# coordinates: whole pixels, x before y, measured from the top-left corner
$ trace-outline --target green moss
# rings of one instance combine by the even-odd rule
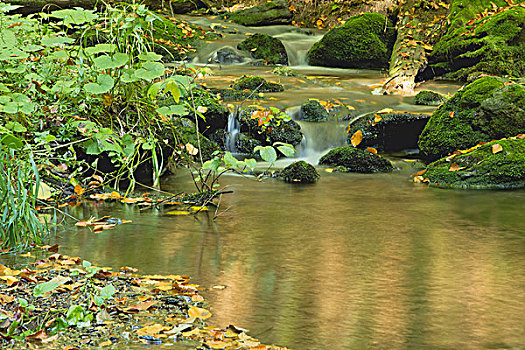
[[[245,154],[250,155],[250,157],[254,157],[257,155],[253,153],[254,148],[257,146],[263,146],[262,142],[249,136],[244,133],[239,133],[235,143],[238,152]]]
[[[389,172],[393,171],[393,166],[389,161],[373,153],[352,147],[341,147],[329,151],[329,152],[320,159],[319,164],[334,166],[342,166],[349,172],[367,173],[384,172]]]
[[[326,102],[326,108],[317,100],[312,99],[306,102],[301,106],[298,117],[299,119],[311,122],[338,121],[347,120],[351,119],[356,116],[355,110],[351,110],[346,106],[330,100]]]
[[[216,95],[220,95],[220,98],[224,101],[243,101],[248,99],[253,100],[259,100],[267,98],[265,95],[260,95],[256,92],[252,93],[254,91],[246,90],[235,90],[230,88],[224,89],[214,88],[210,88],[207,90]]]
[[[183,125],[179,125],[176,129],[176,135],[178,143],[184,145],[188,143],[192,144],[194,147],[198,147],[199,141],[200,141],[202,156],[204,160],[208,160],[213,158],[212,154],[216,151],[220,150],[218,145],[201,134],[199,136],[198,140],[197,135],[195,128]]]
[[[316,169],[310,164],[304,161],[298,161],[291,164],[279,172],[277,176],[281,178],[285,181],[291,183],[296,183],[307,184],[314,183],[318,180],[320,176]]]
[[[487,142],[491,140],[516,135],[525,131],[525,87],[519,84],[515,84],[501,78],[491,77],[483,77],[468,85],[458,92],[449,100],[435,111],[422,133],[419,140],[418,144],[425,157],[430,160],[434,160],[460,149],[467,149],[480,142]]]
[[[284,91],[284,87],[280,84],[269,82],[267,82],[264,78],[260,77],[248,76],[243,76],[235,81],[231,86],[232,89],[237,90],[246,90],[253,91],[257,90],[259,92],[280,92]]]
[[[270,1],[261,5],[246,9],[237,11],[229,15],[228,18],[234,22],[246,26],[257,26],[281,24],[288,24],[291,20],[291,15],[286,1]]]
[[[276,75],[283,76],[289,76],[296,77],[300,75],[295,71],[292,69],[288,67],[277,67],[273,69],[272,73]]]
[[[427,90],[423,90],[425,91],[421,91],[416,95],[415,100],[415,104],[418,105],[437,106],[445,102],[448,98],[445,96],[439,93]]]
[[[201,106],[206,108],[206,112],[203,113],[204,119],[199,119],[199,130],[207,136],[219,129],[224,129],[226,126],[229,113],[228,109],[220,102],[212,91],[208,91],[201,88],[196,88],[192,90],[193,98],[193,103],[188,96],[187,101],[191,104],[195,103],[195,107]],[[190,113],[187,117],[194,122],[194,114]]]
[[[491,1],[467,1],[453,1],[451,5],[451,12],[449,17],[451,21],[447,34],[435,45],[434,50],[429,58],[430,66],[441,75],[447,73],[447,77],[457,79],[465,80],[471,75],[483,73],[504,76],[522,77],[525,73],[525,8],[519,7],[513,7],[499,13],[479,19],[470,25],[465,24],[486,8],[492,9]],[[504,1],[495,1],[500,6],[508,6]]]
[[[308,53],[308,60],[311,65],[351,68],[380,68],[387,67],[395,39],[395,32],[393,28],[393,24],[383,15],[376,13],[366,13],[349,18],[344,26],[330,30],[320,41],[314,44]]]
[[[283,142],[295,146],[301,143],[303,136],[301,132],[300,127],[294,120],[287,120],[280,118],[272,118],[267,126],[264,128],[258,124],[258,120],[251,117],[253,112],[257,110],[255,107],[249,107],[240,111],[238,118],[241,128],[241,132],[245,133],[251,137],[259,141],[264,145],[272,145],[276,142]]]
[[[525,140],[515,139],[506,139],[491,142],[477,148],[470,152],[456,156],[452,159],[443,158],[435,162],[428,165],[427,170],[423,176],[428,178],[431,185],[444,188],[473,189],[508,189],[521,188],[525,187]],[[492,146],[498,144],[502,147],[502,151],[493,154]],[[460,170],[454,171],[450,171],[452,164],[457,164]]]
[[[240,50],[250,51],[251,56],[256,59],[264,59],[268,64],[277,65],[277,64],[284,65],[288,65],[288,58],[286,50],[282,42],[278,39],[262,33],[256,33],[238,44],[237,47]]]

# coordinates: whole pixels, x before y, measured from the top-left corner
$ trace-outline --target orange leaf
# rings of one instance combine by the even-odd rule
[[[367,147],[366,150],[369,152],[377,155],[378,152],[377,149],[371,147]]]
[[[142,302],[141,303],[132,305],[124,309],[123,311],[127,313],[135,313],[140,311],[144,311],[148,309],[154,305],[158,303],[158,301],[154,300],[150,301]]]
[[[210,311],[206,309],[202,308],[194,307],[190,307],[189,311],[188,312],[189,317],[193,317],[202,319],[203,320],[210,318],[212,315]]]
[[[85,189],[79,185],[75,185],[74,190],[77,195],[80,196],[85,192]]]
[[[361,130],[358,130],[352,135],[351,140],[351,144],[355,147],[357,147],[362,141],[363,135]]]
[[[449,117],[452,118],[453,118],[455,113],[453,111],[449,113]]]
[[[379,114],[375,114],[374,117],[375,117],[373,122],[372,125],[373,126],[374,126],[382,120],[382,118]]]
[[[420,176],[424,174],[427,170],[428,169],[424,169],[412,175],[412,177]]]
[[[456,163],[452,163],[449,169],[450,172],[454,172],[463,169]]]
[[[500,152],[504,150],[503,149],[501,145],[499,144],[493,144],[492,147],[492,153],[495,154]]]

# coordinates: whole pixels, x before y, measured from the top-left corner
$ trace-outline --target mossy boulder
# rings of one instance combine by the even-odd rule
[[[219,97],[224,101],[235,101],[254,100],[258,100],[265,99],[266,96],[256,92],[252,93],[254,91],[246,90],[235,90],[231,88],[222,89],[218,88],[210,88],[207,90]]]
[[[331,101],[320,101],[313,99],[302,104],[296,119],[312,122],[337,121],[348,120],[355,117],[355,111],[341,104],[335,103]]]
[[[479,143],[512,136],[525,132],[525,86],[502,78],[492,77],[482,77],[460,90],[450,99],[436,110],[427,124],[420,137],[418,144],[420,149],[427,160],[436,160],[459,149],[467,149]]]
[[[307,59],[310,65],[349,68],[387,68],[396,35],[391,21],[387,19],[384,15],[376,13],[366,13],[349,18],[343,26],[333,29],[326,33],[321,40],[313,45],[308,53]]]
[[[260,123],[258,118],[253,118],[253,113],[259,109],[253,107],[249,107],[239,111],[237,119],[239,120],[241,132],[246,134],[255,139],[260,141],[264,145],[272,145],[276,142],[281,142],[290,144],[296,146],[301,143],[303,136],[299,124],[284,115],[285,114],[280,113],[275,117],[272,112],[269,122],[265,125]]]
[[[295,71],[292,69],[288,67],[277,67],[273,69],[272,73],[279,76],[289,76],[296,77],[300,75]]]
[[[452,1],[456,12],[451,12],[452,23],[447,32],[434,47],[434,49],[429,58],[429,67],[425,72],[437,75],[444,75],[448,78],[466,81],[470,75],[484,73],[494,75],[520,77],[525,76],[525,8],[518,6],[510,7],[503,1],[496,1],[499,6],[506,7],[506,9],[489,16],[485,16],[465,23],[465,16],[471,15],[473,19],[472,11],[467,12],[458,6],[463,2],[465,7],[473,6],[470,1]],[[492,9],[491,1],[483,1],[487,9]],[[457,26],[460,22],[464,25]]]
[[[467,153],[441,159],[428,165],[427,170],[422,176],[428,178],[430,185],[443,188],[472,189],[512,189],[525,187],[525,139],[516,138],[493,141],[476,148]]]
[[[201,148],[202,156],[203,160],[208,160],[213,158],[212,154],[216,151],[220,150],[219,146],[214,142],[209,139],[202,134],[200,134],[198,139],[197,136],[196,129],[193,123],[187,121],[184,123],[179,123],[175,129],[176,142],[179,144],[185,145],[189,143],[198,149],[199,141]],[[198,157],[198,154],[195,156]]]
[[[277,177],[281,178],[286,182],[290,183],[309,184],[314,183],[318,180],[320,176],[315,167],[308,163],[304,161],[297,161],[284,168],[284,169],[278,172]]]
[[[251,36],[237,45],[237,49],[247,51],[249,51],[252,57],[256,59],[262,59],[269,64],[274,65],[288,65],[288,58],[286,50],[282,42],[278,39],[266,34],[256,33]]]
[[[267,25],[290,24],[292,16],[288,8],[287,1],[281,0],[267,2],[261,5],[231,13],[228,18],[235,23],[247,26],[263,26]]]
[[[369,113],[356,119],[349,124],[348,131],[348,142],[350,143],[352,135],[360,130],[363,136],[361,143],[357,146],[360,148],[372,147],[385,152],[394,152],[407,149],[413,149],[418,147],[418,139],[430,118],[430,114],[420,114],[404,112],[393,112],[389,113]]]
[[[418,105],[432,106],[436,106],[440,105],[448,100],[448,97],[439,93],[432,91],[427,90],[423,90],[418,93],[415,97],[415,104]]]
[[[345,171],[349,172],[366,173],[386,172],[390,172],[394,169],[391,163],[387,160],[373,153],[352,147],[339,147],[341,148],[332,149],[320,159],[319,164],[339,167],[343,167]]]
[[[196,107],[202,106],[206,108],[206,110],[203,114],[205,118],[204,119],[200,118],[198,123],[200,132],[207,136],[208,136],[216,130],[226,128],[229,113],[228,109],[218,100],[216,94],[210,91],[200,88],[193,89],[193,101]],[[195,120],[194,114],[191,112],[185,117],[193,121]]]
[[[237,152],[249,155],[253,157],[256,156],[253,152],[254,148],[258,146],[262,146],[263,144],[264,143],[244,133],[239,133],[236,140],[235,141],[235,146],[237,150]]]
[[[237,90],[245,90],[261,92],[280,92],[284,91],[284,87],[280,84],[266,81],[264,78],[255,76],[243,76],[235,81],[230,85],[232,89]]]

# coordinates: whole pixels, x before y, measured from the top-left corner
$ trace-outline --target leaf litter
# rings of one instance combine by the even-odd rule
[[[97,267],[80,258],[55,253],[45,258],[24,264],[20,269],[0,264],[0,347],[26,348],[28,343],[49,348],[68,350],[96,347],[124,348],[136,345],[153,344],[170,346],[180,344],[188,348],[203,349],[233,349],[286,350],[287,348],[264,344],[249,335],[247,330],[231,325],[225,328],[213,327],[205,323],[213,316],[199,291],[205,289],[191,282],[188,275],[140,275],[135,268],[126,266],[115,272],[108,268]],[[57,250],[55,246],[41,246],[42,251]],[[36,258],[28,254],[27,259]]]

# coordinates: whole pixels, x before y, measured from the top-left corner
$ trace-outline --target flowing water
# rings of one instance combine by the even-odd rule
[[[71,214],[84,218],[107,215],[129,219],[134,222],[97,234],[83,228],[73,228],[57,237],[62,253],[81,256],[102,266],[135,266],[144,273],[189,274],[194,282],[210,289],[204,293],[214,315],[210,322],[225,326],[231,323],[247,329],[266,343],[274,343],[300,350],[341,349],[525,349],[525,224],[523,209],[525,191],[462,191],[440,190],[409,182],[416,163],[396,157],[395,162],[400,170],[390,174],[331,174],[320,167],[321,179],[316,185],[297,186],[270,179],[260,182],[250,178],[223,176],[221,184],[235,191],[222,199],[219,218],[213,221],[214,212],[200,214],[196,217],[167,216],[160,212],[139,211],[136,207],[106,204],[75,208]],[[285,84],[286,93],[269,94],[268,103],[292,110],[309,98],[336,99],[354,106],[359,114],[384,108],[431,113],[432,108],[414,106],[410,97],[371,95],[372,86],[385,77],[381,72],[304,67],[304,52],[318,34],[305,35],[292,28],[270,27],[263,30],[279,35],[295,54],[292,59],[295,69],[305,76],[300,78],[272,76],[268,67],[211,65],[215,77],[205,79],[209,86],[225,86],[242,74],[262,75]],[[306,138],[299,149],[300,156],[315,161],[326,148],[344,144],[346,123],[300,123]],[[164,180],[163,188],[171,192],[192,191],[192,183],[184,169]],[[235,47],[241,34],[213,43],[198,55],[206,58],[222,46]],[[422,87],[452,93],[458,85],[432,83]],[[196,19],[211,24],[216,19]],[[227,286],[222,290],[210,288],[214,286]],[[245,32],[254,30],[235,27]]]

